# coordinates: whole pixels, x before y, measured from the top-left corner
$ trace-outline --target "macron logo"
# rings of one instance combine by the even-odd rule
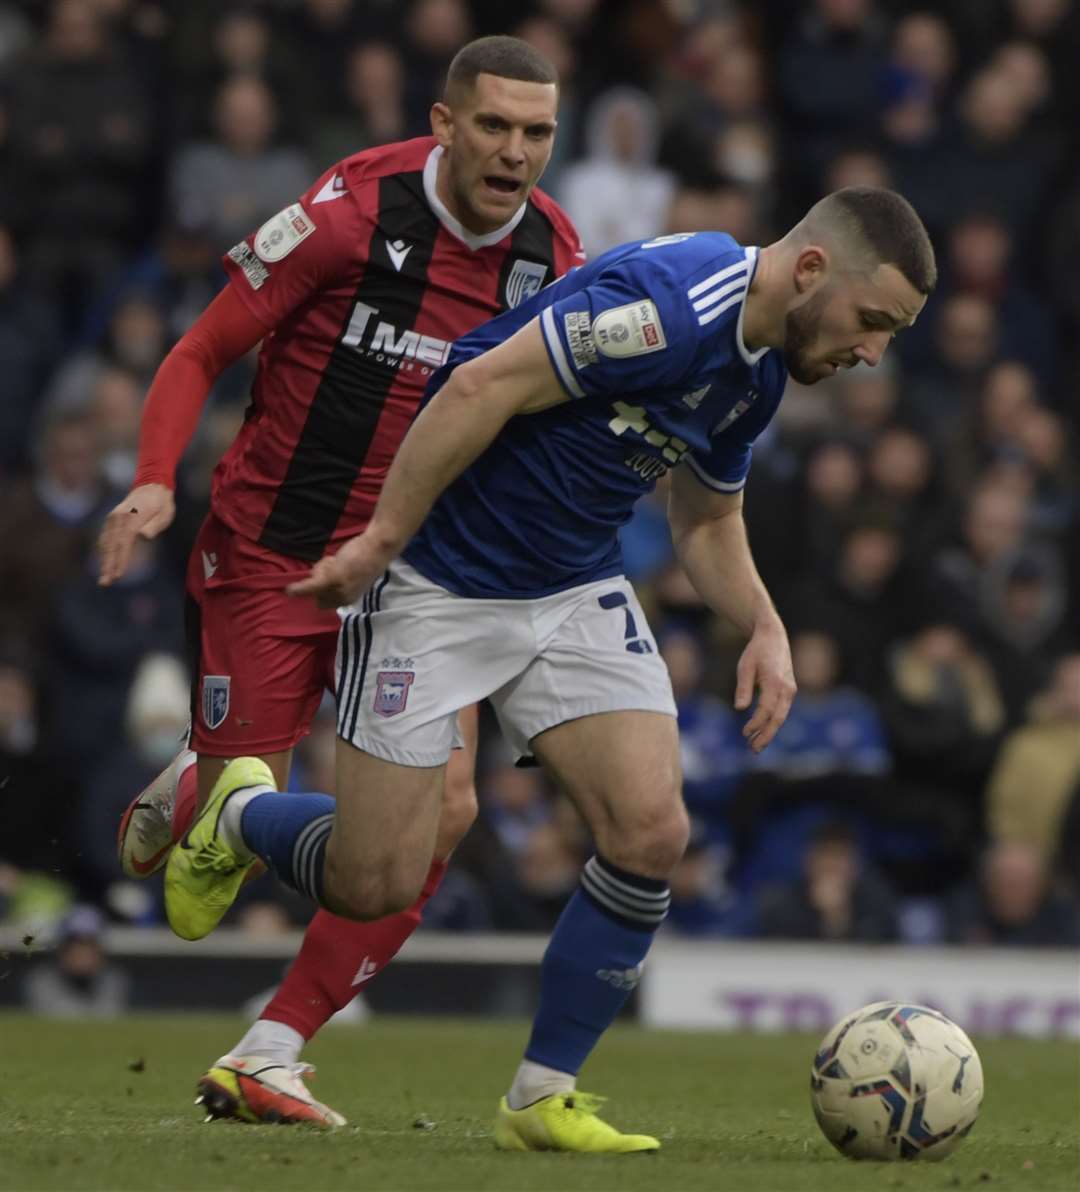
[[[388,254],[396,271],[400,272],[406,259],[413,245],[406,245],[403,240],[399,239],[392,242],[387,242],[386,246]]]
[[[352,986],[359,986],[371,979],[378,972],[378,966],[371,960],[370,956],[365,956],[351,983]]]
[[[341,197],[347,192],[344,181],[340,174],[335,173],[320,189],[312,201],[312,205],[332,201]]]

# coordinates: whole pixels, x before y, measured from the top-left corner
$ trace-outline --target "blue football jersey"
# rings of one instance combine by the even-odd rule
[[[787,377],[781,353],[765,349],[748,352],[742,334],[743,304],[754,274],[757,253],[719,232],[671,236],[620,246],[553,283],[526,302],[462,336],[428,386],[428,400],[458,365],[498,345],[537,316],[553,369],[572,401],[510,420],[491,445],[442,495],[402,557],[425,576],[456,594],[484,598],[534,598],[621,573],[618,528],[629,519],[635,501],[672,467],[688,467],[700,483],[724,493],[742,489],[750,466],[752,444],[776,411]]]

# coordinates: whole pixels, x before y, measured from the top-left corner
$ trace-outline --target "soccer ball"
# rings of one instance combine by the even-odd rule
[[[880,1001],[846,1015],[825,1036],[811,1066],[811,1097],[815,1116],[825,1136],[842,1153],[857,1159],[940,1159],[953,1152],[975,1123],[985,1087],[980,1058],[965,1032],[938,1011],[922,1006]]]

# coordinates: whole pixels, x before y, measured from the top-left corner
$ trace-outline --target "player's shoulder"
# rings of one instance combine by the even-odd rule
[[[378,146],[360,151],[337,162],[322,174],[305,197],[305,207],[310,210],[334,204],[334,215],[371,206],[381,180],[389,176],[421,173],[435,143],[434,137],[423,137]]]

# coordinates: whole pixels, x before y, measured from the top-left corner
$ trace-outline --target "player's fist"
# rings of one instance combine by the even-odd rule
[[[173,521],[175,514],[174,493],[164,484],[154,483],[136,487],[112,510],[106,519],[98,543],[100,560],[99,585],[108,586],[123,576],[129,564],[134,543],[138,537],[152,539],[166,529]]]
[[[308,576],[287,586],[286,591],[290,596],[313,597],[321,608],[332,609],[354,604],[386,568],[394,553],[378,545],[373,535],[368,532],[346,542],[336,555],[324,557],[315,564]]]

